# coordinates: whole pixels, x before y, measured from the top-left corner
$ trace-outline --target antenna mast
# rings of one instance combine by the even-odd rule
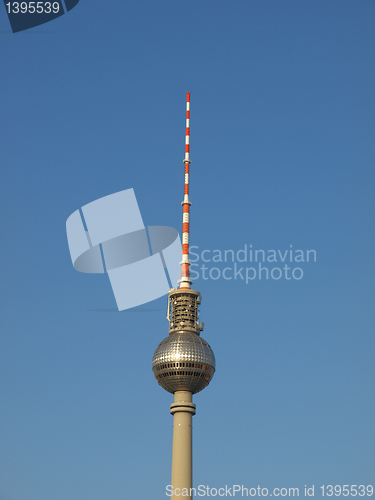
[[[183,207],[183,219],[182,242],[182,251],[181,272],[181,277],[179,281],[180,289],[189,289],[192,282],[190,278],[190,272],[189,265],[190,267],[189,254],[189,226],[190,206],[191,204],[189,200],[189,167],[191,162],[189,154],[190,136],[190,92],[187,92],[186,115],[186,124],[185,147],[185,157],[183,161],[185,166],[185,184],[184,199],[182,203]]]

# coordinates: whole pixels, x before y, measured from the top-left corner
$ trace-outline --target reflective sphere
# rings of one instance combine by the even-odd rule
[[[152,366],[153,372],[158,383],[168,392],[173,393],[178,390],[196,393],[204,389],[210,383],[215,371],[215,359],[213,351],[207,342],[202,338],[194,333],[183,331],[184,332],[172,333],[161,342],[156,349],[153,357]]]

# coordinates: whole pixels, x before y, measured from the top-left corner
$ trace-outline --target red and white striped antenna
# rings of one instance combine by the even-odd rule
[[[189,167],[191,162],[189,154],[190,136],[190,92],[187,92],[186,115],[186,126],[185,149],[185,157],[183,161],[185,166],[185,184],[184,199],[182,203],[183,207],[183,219],[182,242],[182,251],[181,272],[181,277],[179,281],[180,289],[189,289],[192,282],[190,278],[190,272],[189,265],[190,267],[189,254],[189,228],[190,206],[191,204],[189,200]]]

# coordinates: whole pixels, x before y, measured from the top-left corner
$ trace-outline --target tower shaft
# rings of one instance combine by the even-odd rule
[[[170,412],[173,416],[173,435],[172,458],[172,466],[171,483],[173,490],[172,499],[180,499],[181,497],[191,499],[192,477],[192,417],[195,413],[195,404],[192,403],[192,392],[186,391],[176,391],[174,394],[174,402],[171,406]]]

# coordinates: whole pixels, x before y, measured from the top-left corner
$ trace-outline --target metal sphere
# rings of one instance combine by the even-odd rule
[[[171,393],[178,391],[188,391],[196,393],[202,390],[210,383],[215,371],[215,359],[213,351],[207,342],[202,338],[194,333],[184,331],[171,334],[162,341],[155,350],[152,363],[152,369],[156,379],[161,386],[167,391]]]

